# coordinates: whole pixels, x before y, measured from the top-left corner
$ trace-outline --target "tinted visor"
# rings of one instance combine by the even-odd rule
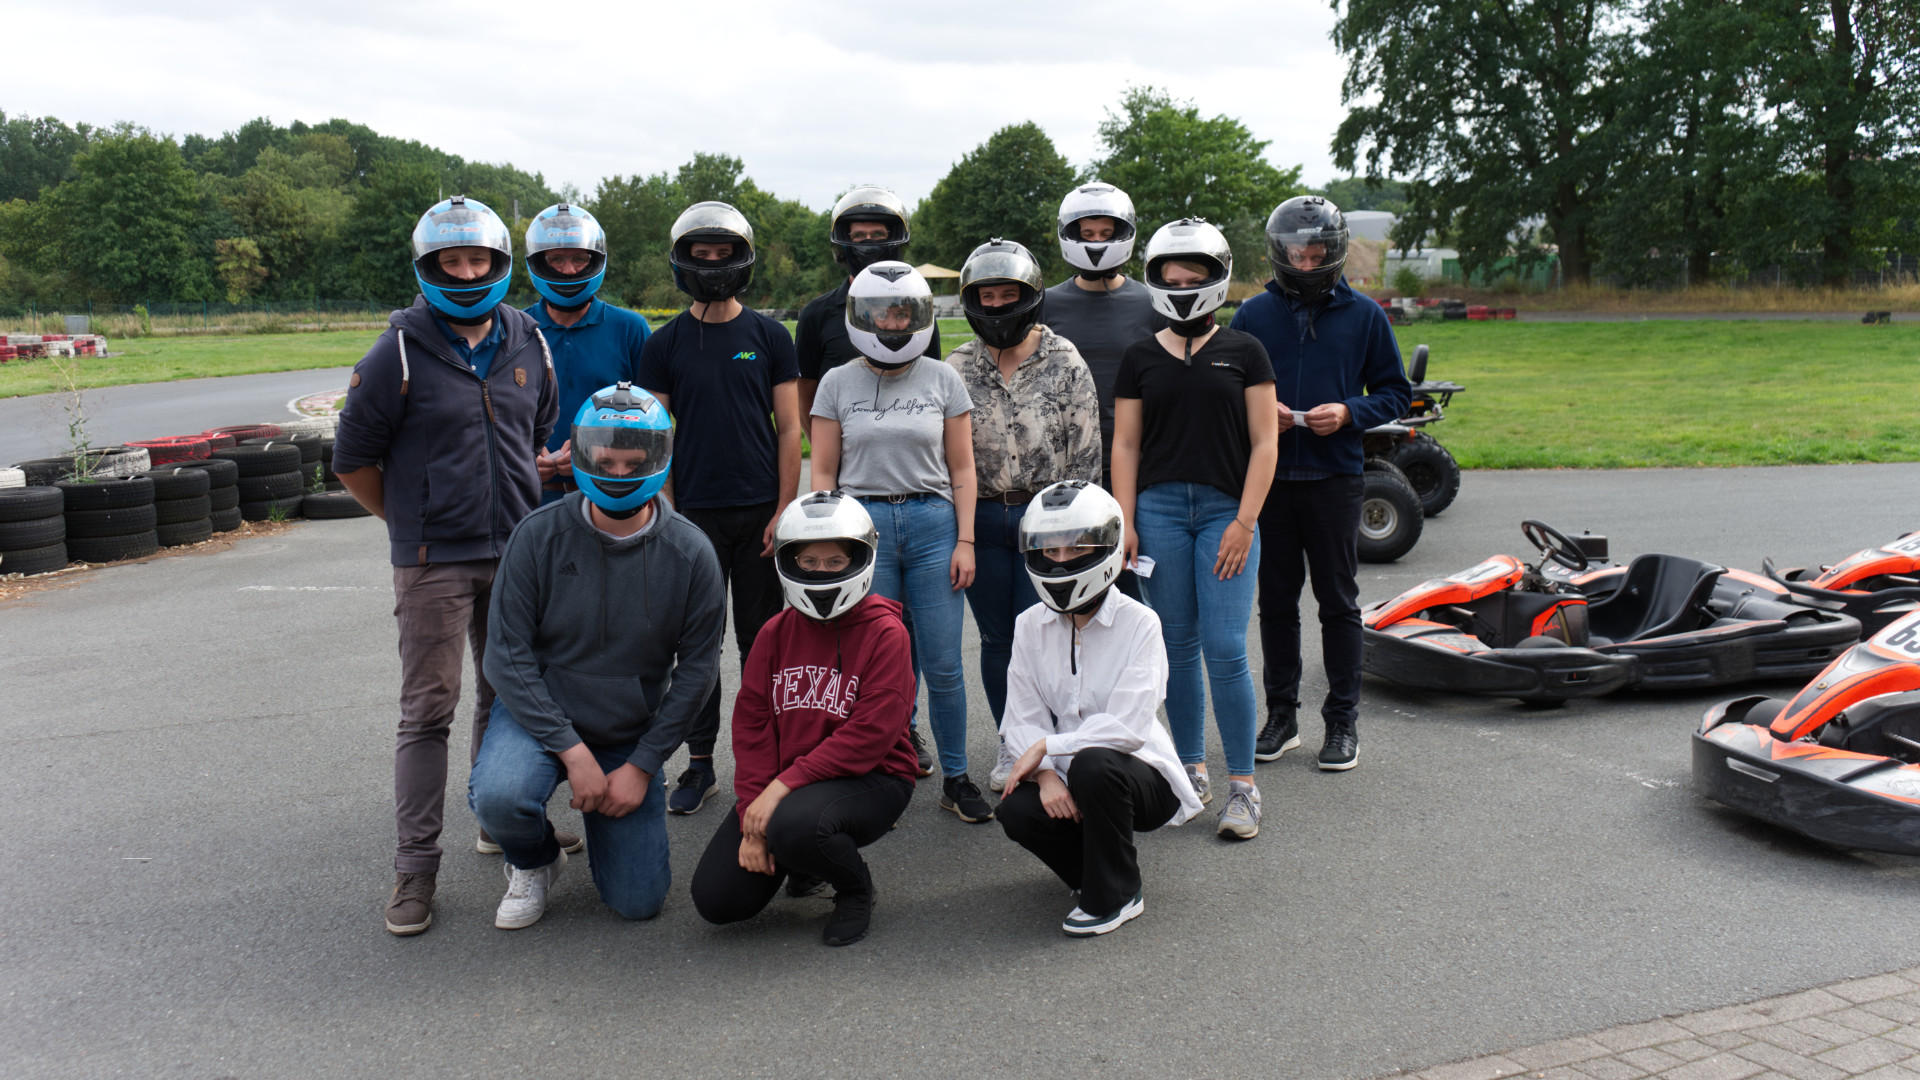
[[[448,205],[445,210],[430,211],[417,223],[411,238],[412,253],[416,262],[426,255],[446,248],[479,247],[491,249],[499,256],[504,255],[509,259],[513,244],[503,221],[483,204],[469,200],[459,205]]]
[[[1045,287],[1037,264],[1026,252],[1011,250],[979,252],[969,258],[963,268],[961,286],[964,291],[971,286],[992,283],[1018,283],[1037,290]]]
[[[671,464],[672,430],[649,429],[619,424],[576,424],[573,430],[572,451],[572,468],[597,480],[610,483],[637,482],[662,472]]]
[[[1048,575],[1077,573],[1098,563],[1120,544],[1121,522],[1115,518],[1095,526],[1066,530],[1022,531],[1021,540],[1027,564],[1035,572]],[[1061,555],[1069,556],[1064,559],[1055,558]]]
[[[1095,211],[1087,213],[1064,224],[1060,230],[1060,238],[1069,241],[1096,244],[1105,243],[1121,243],[1134,238],[1136,231],[1134,224],[1123,218]],[[1096,240],[1085,239],[1081,234],[1080,225],[1086,218],[1106,218],[1113,222],[1114,229],[1112,237]]]
[[[850,326],[882,337],[895,336],[905,337],[934,326],[932,297],[880,296],[849,296],[847,301],[846,318]]]
[[[1209,255],[1197,253],[1172,253],[1151,259],[1146,266],[1146,276],[1149,282],[1156,287],[1167,290],[1198,290],[1223,283],[1228,278],[1228,269],[1221,261]],[[1176,285],[1167,281],[1164,274],[1168,266],[1175,263],[1187,264],[1201,268],[1207,275],[1204,279]]]

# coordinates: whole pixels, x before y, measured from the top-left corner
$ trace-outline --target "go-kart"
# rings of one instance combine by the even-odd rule
[[[1763,571],[1769,579],[1788,590],[1804,604],[1842,612],[1859,620],[1869,636],[1907,614],[1920,609],[1920,531],[1910,532],[1885,545],[1856,552],[1830,567],[1775,569],[1770,559],[1763,563]]]
[[[1769,582],[1764,590],[1716,565],[1675,555],[1643,554],[1624,567],[1605,566],[1599,579],[1590,578],[1597,559],[1604,557],[1604,537],[1587,537],[1584,544],[1537,520],[1523,521],[1522,534],[1542,555],[1537,567],[1501,554],[1461,573],[1430,581],[1363,611],[1363,670],[1401,685],[1552,702],[1603,695],[1623,688],[1680,689],[1722,685],[1763,678],[1806,678],[1859,637],[1859,622],[1848,616],[1784,602]],[[1581,579],[1605,581],[1605,595],[1590,596]]]
[[[1444,418],[1444,409],[1454,394],[1465,390],[1459,383],[1426,380],[1428,345],[1417,345],[1407,371],[1413,392],[1407,414],[1395,421],[1370,428],[1363,433],[1364,485],[1357,550],[1360,561],[1376,563],[1392,562],[1410,551],[1418,542],[1426,518],[1438,514],[1454,501],[1460,482],[1460,470],[1452,455],[1424,428]]]
[[[1905,615],[1846,652],[1788,702],[1756,695],[1718,704],[1707,711],[1693,739],[1692,773],[1697,792],[1742,812],[1836,846],[1920,856],[1920,610]]]

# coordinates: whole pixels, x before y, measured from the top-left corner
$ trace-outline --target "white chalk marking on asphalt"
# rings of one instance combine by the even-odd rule
[[[353,591],[376,591],[391,592],[391,586],[300,586],[255,585],[239,587],[237,591],[286,592],[330,592]]]

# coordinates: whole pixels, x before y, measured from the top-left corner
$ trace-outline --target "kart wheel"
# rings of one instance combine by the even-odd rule
[[[1535,635],[1526,638],[1517,643],[1514,647],[1520,649],[1569,648],[1568,643],[1557,638],[1545,635]]]
[[[1405,475],[1421,501],[1424,513],[1428,517],[1435,516],[1448,507],[1457,495],[1460,481],[1460,468],[1450,453],[1439,443],[1422,432],[1414,441],[1400,444],[1391,455],[1391,460]]]
[[[1418,496],[1397,469],[1388,464],[1383,470],[1370,461],[1365,473],[1358,542],[1358,557],[1362,562],[1381,563],[1394,561],[1411,550],[1419,539],[1423,525],[1423,514]]]

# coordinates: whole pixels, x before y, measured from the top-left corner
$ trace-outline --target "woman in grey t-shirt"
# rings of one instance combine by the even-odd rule
[[[879,542],[873,589],[906,608],[917,674],[923,671],[928,684],[931,721],[944,781],[941,805],[971,824],[991,819],[993,811],[969,777],[966,746],[967,700],[961,663],[963,591],[974,579],[973,524],[976,496],[969,393],[957,370],[945,363],[920,357],[932,335],[931,295],[922,277],[903,263],[881,262],[857,274],[850,285],[846,319],[849,337],[864,359],[834,368],[822,378],[812,409],[812,489],[840,491],[860,499],[874,520]]]

